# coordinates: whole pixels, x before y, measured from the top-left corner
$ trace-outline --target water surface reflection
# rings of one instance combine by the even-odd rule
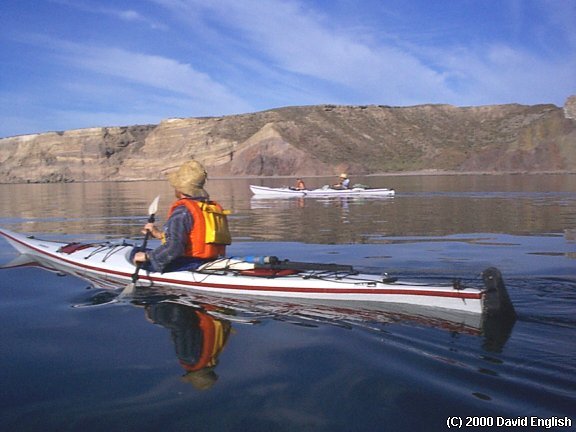
[[[471,278],[490,264],[498,266],[502,272],[519,317],[510,335],[490,340],[476,325],[416,314],[369,313],[285,305],[272,309],[257,302],[245,305],[195,298],[159,299],[146,294],[139,304],[118,304],[71,308],[91,302],[96,290],[86,288],[86,282],[32,268],[3,270],[0,279],[0,382],[0,422],[6,430],[118,430],[186,430],[201,427],[204,431],[285,430],[343,431],[358,430],[445,430],[446,419],[453,415],[574,417],[576,378],[574,333],[576,230],[576,176],[497,176],[367,177],[356,180],[377,187],[392,187],[398,191],[396,198],[380,200],[315,200],[254,202],[247,186],[252,182],[272,186],[292,183],[292,179],[262,179],[208,180],[211,194],[234,212],[231,221],[234,239],[230,252],[239,255],[276,255],[293,260],[350,264],[360,270],[427,279]],[[0,185],[0,225],[12,230],[74,240],[139,236],[149,202],[160,193],[162,214],[173,198],[167,182],[47,185]],[[14,258],[14,250],[0,240],[0,258],[3,264]],[[332,179],[306,179],[309,186],[321,186]],[[194,378],[192,383],[181,380],[191,372]]]
[[[359,178],[362,182],[384,187],[394,186],[398,194],[392,198],[364,198],[360,197],[260,199],[252,198],[248,185],[252,183],[281,184],[287,180],[273,179],[209,180],[208,189],[212,196],[233,212],[230,221],[234,241],[297,241],[311,243],[371,243],[385,241],[386,237],[409,236],[444,236],[465,233],[505,233],[519,235],[570,233],[576,228],[576,176],[564,175],[544,176],[441,176],[375,177]],[[173,198],[172,191],[166,182],[148,182],[16,185],[0,185],[2,223],[17,231],[74,234],[105,234],[110,237],[135,237],[139,235],[147,207],[154,196],[161,195],[160,222]],[[327,179],[318,178],[308,181],[323,184]]]

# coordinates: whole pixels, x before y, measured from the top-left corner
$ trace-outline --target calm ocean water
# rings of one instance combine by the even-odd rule
[[[241,302],[203,297],[168,299],[160,292],[141,292],[133,302],[106,304],[110,292],[90,286],[86,281],[32,267],[0,269],[0,429],[8,431],[384,431],[443,431],[463,420],[463,429],[526,430],[576,430],[576,175],[504,175],[500,176],[446,176],[364,177],[352,180],[398,190],[394,199],[254,199],[248,190],[251,179],[209,180],[208,191],[233,213],[230,220],[235,241],[228,251],[232,255],[274,255],[292,260],[352,264],[359,270],[415,279],[436,280],[462,279],[465,283],[478,284],[481,270],[496,265],[502,272],[519,317],[513,327],[491,334],[436,317],[386,311],[374,312],[261,302]],[[165,182],[43,185],[0,185],[0,227],[48,238],[80,240],[138,238],[149,202],[160,193],[163,214],[173,197]],[[18,255],[0,238],[0,264],[7,266]],[[252,179],[252,183],[276,186],[292,183],[292,179]],[[329,178],[310,178],[306,183],[315,187],[330,182]],[[528,426],[507,427],[514,421]]]

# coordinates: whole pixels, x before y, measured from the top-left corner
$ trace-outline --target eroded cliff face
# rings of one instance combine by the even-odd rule
[[[205,164],[211,176],[261,176],[330,175],[345,170],[355,174],[412,171],[420,170],[493,172],[576,171],[576,97],[571,96],[562,109],[553,105],[522,106],[517,104],[479,107],[457,107],[446,105],[427,105],[411,107],[367,106],[332,106],[288,107],[258,113],[212,118],[169,119],[157,125],[82,129],[63,132],[22,136],[0,139],[0,182],[49,182],[162,179],[166,172],[177,167],[185,160],[194,158]]]
[[[143,145],[147,136],[156,126],[132,126],[134,127],[93,128],[67,131],[60,133],[56,132],[7,138],[0,140],[0,182],[5,183],[28,182],[63,182],[113,180],[120,179],[123,162],[138,152]]]

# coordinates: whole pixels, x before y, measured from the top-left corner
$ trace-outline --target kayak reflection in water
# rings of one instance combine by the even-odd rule
[[[169,174],[168,179],[175,192],[176,201],[170,207],[166,224],[162,230],[158,228],[151,222],[144,226],[143,234],[148,232],[152,237],[163,241],[160,246],[152,250],[134,250],[132,260],[136,265],[140,264],[142,269],[150,271],[161,272],[184,270],[193,270],[206,262],[225,256],[226,248],[231,242],[227,219],[227,213],[216,201],[210,201],[209,196],[204,187],[207,176],[205,168],[198,162],[194,160],[190,160],[182,165],[178,170]]]
[[[145,310],[147,319],[170,330],[179,362],[186,372],[181,379],[190,383],[198,390],[206,390],[210,388],[216,383],[218,376],[214,370],[218,361],[218,357],[222,351],[228,339],[231,329],[231,325],[229,321],[217,319],[210,315],[206,311],[189,306],[167,302],[163,302],[146,306]]]

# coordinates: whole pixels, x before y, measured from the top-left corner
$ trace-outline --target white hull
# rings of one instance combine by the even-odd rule
[[[490,268],[495,273],[485,277],[485,286],[483,290],[473,288],[457,289],[451,285],[434,285],[387,280],[378,275],[343,272],[338,268],[334,271],[323,269],[305,269],[295,274],[263,277],[248,274],[256,265],[241,260],[224,259],[203,270],[170,272],[164,274],[140,271],[138,285],[152,287],[177,289],[213,295],[240,297],[263,297],[271,299],[301,299],[313,301],[359,302],[365,304],[379,303],[412,305],[475,314],[485,313],[486,293],[500,288],[489,288],[488,284],[500,285],[505,290],[498,271]],[[70,251],[66,243],[36,239],[0,229],[1,234],[21,253],[31,257],[43,266],[75,275],[85,279],[113,284],[129,284],[135,268],[127,259],[134,245],[128,244],[101,243],[85,245],[75,251]]]
[[[313,197],[350,196],[379,197],[390,197],[395,195],[395,190],[391,189],[383,188],[376,188],[372,189],[362,188],[342,189],[322,188],[307,191],[305,196],[309,197]]]
[[[257,196],[268,197],[276,197],[274,198],[283,197],[301,197],[305,196],[305,192],[303,191],[294,190],[289,188],[272,188],[254,185],[250,185],[250,188],[253,194]]]

